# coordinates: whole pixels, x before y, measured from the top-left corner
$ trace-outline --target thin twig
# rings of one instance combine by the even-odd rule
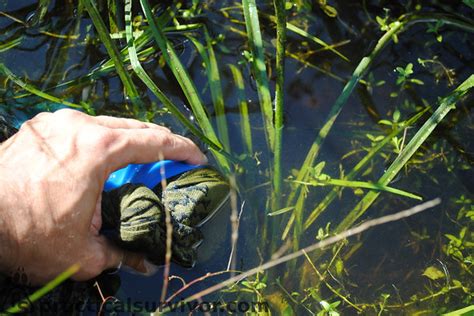
[[[191,287],[193,285],[197,283],[205,280],[208,278],[220,275],[227,273],[234,273],[237,271],[231,270],[228,270],[224,271],[220,271],[212,273],[208,273],[183,285],[180,289],[173,294],[164,301],[164,305],[168,304],[176,297],[184,291]]]
[[[235,189],[236,185],[234,175],[229,178],[231,190],[230,200],[231,198],[231,215],[230,219],[232,227],[231,242],[231,250],[227,266],[227,270],[236,270],[236,259],[234,255],[236,251],[237,244],[238,238],[238,232],[240,220],[245,205],[245,201],[242,202],[240,212],[241,213],[237,214],[237,193]]]
[[[166,245],[165,262],[163,274],[163,283],[161,295],[161,302],[163,302],[166,298],[169,281],[170,264],[172,252],[172,233],[173,229],[171,221],[171,216],[170,211],[167,206],[163,203],[163,207],[165,211],[166,238]],[[162,192],[166,190],[167,183],[165,175],[165,166],[163,163],[160,169]],[[160,161],[164,159],[163,155],[164,154],[160,153]]]

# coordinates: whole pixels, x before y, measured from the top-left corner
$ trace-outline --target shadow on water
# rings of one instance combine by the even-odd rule
[[[470,305],[466,298],[472,297],[472,264],[448,253],[450,242],[446,235],[458,236],[463,227],[467,227],[467,237],[472,244],[472,218],[466,222],[464,208],[472,211],[473,183],[474,131],[471,96],[461,102],[415,155],[410,164],[391,185],[430,199],[441,196],[443,204],[436,209],[396,223],[373,229],[356,238],[337,255],[327,253],[317,264],[323,272],[334,256],[326,283],[321,282],[305,260],[275,268],[261,282],[265,284],[264,290],[241,285],[211,296],[204,301],[254,299],[265,291],[264,299],[280,312],[289,305],[298,313],[319,312],[320,301],[337,302],[344,296],[365,312],[376,314],[381,303],[394,306],[391,311],[445,311]],[[337,17],[330,17],[319,4],[308,5],[309,1],[295,0],[287,12],[289,21],[337,47],[350,61],[345,61],[302,36],[289,32],[286,63],[283,168],[285,178],[302,165],[306,154],[340,92],[361,58],[369,53],[381,34],[374,18],[388,16],[393,18],[416,10],[462,15],[472,23],[473,11],[460,1],[356,1],[327,1],[337,12]],[[434,106],[438,98],[446,95],[474,71],[474,34],[434,25],[416,25],[401,35],[397,44],[390,44],[372,66],[364,81],[350,98],[325,142],[318,161],[326,161],[324,172],[334,178],[341,177],[341,170],[349,170],[364,156],[375,136],[386,135],[390,128],[379,123],[380,119],[394,122],[395,111],[404,121],[425,106]],[[56,96],[77,104],[86,103],[98,114],[144,118],[169,126],[179,134],[189,133],[166,111],[157,111],[159,102],[144,85],[137,84],[147,109],[136,116],[124,94],[120,80],[112,69],[90,76],[91,70],[105,63],[108,56],[87,16],[75,3],[52,1],[44,18],[33,26],[29,25],[37,13],[37,1],[10,1],[0,4],[0,39],[0,61],[21,78]],[[240,184],[239,208],[243,202],[236,256],[237,269],[241,271],[249,269],[270,258],[271,252],[283,245],[278,235],[276,246],[261,240],[263,218],[268,210],[266,198],[269,194],[268,163],[270,155],[266,148],[255,82],[245,57],[246,39],[238,32],[245,29],[240,7],[232,1],[208,1],[198,13],[182,21],[204,23],[215,40],[215,48],[218,59],[233,153],[242,154],[244,145],[240,133],[239,96],[227,64],[239,66],[244,77],[255,151],[238,180]],[[169,294],[175,293],[186,282],[227,268],[230,252],[229,208],[206,227],[207,237],[197,265],[188,270],[172,264]],[[153,277],[145,277],[123,271],[116,275],[103,275],[97,279],[104,296],[113,296],[125,303],[149,303],[148,310],[159,301],[163,270],[159,269]],[[0,74],[0,111],[21,121],[40,111],[52,111],[61,106],[30,95]],[[300,246],[312,244],[330,222],[329,229],[335,227],[361,198],[361,189],[346,189],[322,216],[301,236]],[[191,42],[179,31],[168,35],[202,94],[204,102],[212,113],[212,100],[206,74],[203,70],[202,61]],[[184,111],[190,114],[183,94],[169,69],[164,66],[160,52],[154,52],[141,61],[156,84]],[[258,3],[273,92],[275,73],[270,64],[274,55],[274,25],[268,16],[274,14],[271,1]],[[414,201],[384,192],[364,219],[412,207]],[[359,180],[375,182],[397,155],[396,144],[390,144],[370,165]],[[100,302],[101,298],[93,282],[63,285],[63,292],[75,291],[89,298],[90,314],[97,314],[95,302]],[[184,298],[225,279],[230,275],[225,273],[199,282],[176,299]],[[310,210],[331,190],[327,187],[309,188],[306,204]],[[401,74],[396,67],[405,68],[409,63],[413,64],[415,80],[402,85],[395,83]],[[436,299],[446,283],[464,285],[448,293],[446,301]],[[440,278],[430,278],[423,274],[429,266],[446,273]],[[345,303],[337,309],[350,315],[358,310]],[[422,120],[405,132],[408,140],[421,125]],[[160,11],[171,4],[155,1]],[[107,1],[98,1],[105,15]],[[56,87],[72,79],[74,84]],[[336,296],[328,284],[342,293]],[[288,221],[289,214],[283,214],[283,224]],[[273,232],[281,235],[284,225]],[[202,34],[195,30],[194,35],[199,38]],[[183,8],[191,7],[190,0]],[[125,39],[117,40],[123,46]]]

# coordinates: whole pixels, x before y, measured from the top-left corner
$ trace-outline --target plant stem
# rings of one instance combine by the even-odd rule
[[[285,0],[274,0],[274,6],[277,19],[276,32],[277,36],[276,53],[276,79],[275,102],[275,130],[274,158],[272,210],[273,211],[280,209],[281,201],[281,191],[282,181],[281,164],[282,142],[283,119],[284,99],[284,86],[285,68],[286,34],[286,17]]]
[[[263,43],[260,27],[257,8],[255,0],[242,0],[243,9],[247,33],[249,45],[252,55],[252,64],[257,86],[261,110],[263,117],[264,127],[267,143],[272,152],[274,148],[274,138],[273,115],[273,109],[269,86],[269,82],[265,63]]]

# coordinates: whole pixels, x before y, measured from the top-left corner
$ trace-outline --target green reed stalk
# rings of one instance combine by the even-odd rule
[[[125,0],[125,30],[129,55],[132,67],[136,74],[148,88],[180,122],[190,130],[193,134],[197,136],[218,154],[215,157],[222,168],[229,170],[229,166],[225,157],[232,159],[229,154],[225,153],[220,145],[215,143],[204,135],[172,102],[158,87],[143,68],[139,60],[136,47],[134,43],[135,41],[133,35],[131,9],[132,4],[131,0]]]
[[[252,134],[250,121],[248,109],[248,104],[246,99],[245,88],[243,77],[241,72],[239,68],[232,64],[227,64],[232,73],[234,82],[236,87],[238,100],[239,101],[240,121],[241,133],[245,149],[245,154],[252,155],[253,151]]]
[[[0,63],[0,73],[5,75],[16,84],[22,88],[37,96],[52,102],[65,105],[72,108],[80,109],[84,109],[84,106],[79,105],[56,97],[44,92],[30,84],[25,82],[10,71],[5,65]]]
[[[460,98],[467,94],[470,89],[474,87],[474,75],[472,75],[467,79],[450,94],[441,100],[437,109],[429,119],[422,126],[403,150],[378,181],[378,183],[386,185],[391,182],[401,169],[406,165],[409,160],[418,149],[431,134],[435,128],[451,110],[455,108],[455,104],[460,100]],[[335,229],[335,233],[341,232],[347,229],[354,224],[356,220],[365,213],[379,195],[381,192],[371,191],[360,201]]]
[[[206,27],[203,25],[206,42],[206,47],[195,38],[191,36],[188,37],[196,48],[203,60],[209,84],[211,95],[213,101],[216,118],[218,135],[221,140],[225,150],[230,151],[230,144],[228,132],[228,126],[225,114],[225,107],[219,70],[214,50],[212,46],[212,41]]]
[[[277,36],[276,51],[276,79],[275,102],[275,138],[274,151],[273,180],[272,211],[276,211],[280,208],[281,200],[282,175],[281,168],[282,140],[283,120],[284,98],[285,57],[286,47],[286,17],[285,0],[274,0],[274,7],[277,19],[276,32]]]
[[[132,102],[135,114],[138,114],[139,110],[144,108],[143,102],[141,100],[138,91],[124,65],[120,57],[120,53],[117,47],[110,37],[109,32],[93,0],[83,0],[82,2],[87,10],[98,33],[98,35],[105,47],[115,66],[117,72],[121,80],[125,87],[126,91]]]
[[[3,314],[7,315],[21,313],[28,309],[32,304],[57,287],[72,276],[79,270],[79,264],[75,264],[42,287],[30,295],[26,298],[6,310]]]
[[[345,179],[337,179],[330,178],[322,180],[312,180],[309,182],[300,182],[292,181],[301,185],[318,187],[319,186],[330,186],[345,187],[366,189],[378,191],[383,191],[394,194],[418,200],[422,200],[422,197],[418,195],[402,190],[396,188],[390,187],[384,184],[378,182],[374,183],[361,181],[353,181]]]
[[[274,142],[273,109],[268,80],[264,54],[264,50],[258,15],[258,12],[255,0],[242,0],[243,10],[247,33],[248,41],[252,55],[252,66],[257,84],[257,88],[261,110],[263,116],[264,128],[268,146],[273,153],[274,149]]]
[[[182,89],[190,105],[196,120],[206,136],[213,142],[222,147],[218,138],[207,115],[206,110],[199,94],[188,72],[182,64],[178,56],[175,51],[173,46],[165,36],[155,20],[149,4],[147,0],[140,0],[141,6],[152,32],[155,41],[159,47],[166,62]]]

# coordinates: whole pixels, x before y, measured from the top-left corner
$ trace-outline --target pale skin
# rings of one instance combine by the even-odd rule
[[[101,195],[104,184],[110,173],[131,163],[144,163],[167,159],[183,161],[194,164],[206,163],[206,158],[191,140],[175,134],[161,126],[130,119],[125,119],[102,116],[93,117],[74,110],[61,110],[54,113],[42,113],[23,124],[18,133],[3,143],[0,148],[0,272],[12,273],[21,267],[32,284],[44,284],[77,262],[81,268],[72,278],[76,280],[91,279],[105,270],[117,268],[120,262],[142,272],[147,272],[142,256],[120,250],[98,233],[102,224],[101,211]]]

